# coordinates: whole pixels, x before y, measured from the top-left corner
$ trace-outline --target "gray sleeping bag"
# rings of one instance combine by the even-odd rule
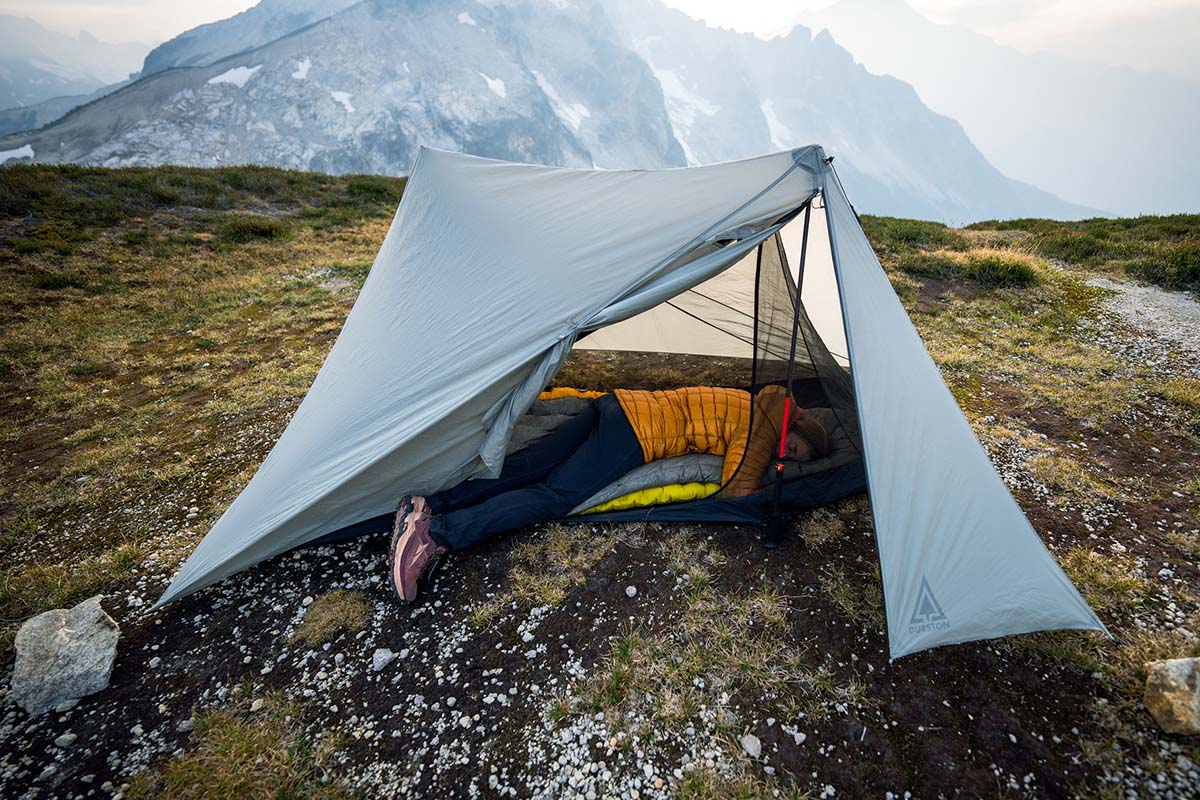
[[[515,426],[506,450],[506,454],[511,454],[525,448],[588,407],[592,401],[588,398],[565,396],[546,400],[538,400],[533,403],[527,413],[520,418]]]

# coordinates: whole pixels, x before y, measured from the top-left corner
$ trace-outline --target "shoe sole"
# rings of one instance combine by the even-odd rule
[[[420,594],[421,589],[425,584],[426,576],[432,572],[441,555],[435,547],[421,573],[417,576],[413,586],[413,594],[411,598],[405,596],[399,571],[401,560],[396,558],[397,547],[404,534],[409,530],[408,520],[411,515],[405,517],[405,524],[403,529],[393,535],[393,543],[390,550],[390,578],[394,591],[401,602],[408,603],[414,602]],[[417,520],[413,525],[418,524],[421,520]]]
[[[388,552],[388,562],[389,578],[394,592],[401,601],[405,602],[401,589],[395,577],[395,558],[397,544],[405,529],[404,523],[413,507],[411,495],[407,495],[402,498],[395,514],[392,533],[390,538]]]

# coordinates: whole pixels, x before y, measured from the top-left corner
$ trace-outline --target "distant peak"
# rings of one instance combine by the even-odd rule
[[[825,46],[831,45],[838,46],[834,38],[828,28],[821,27],[812,38],[812,42]]]

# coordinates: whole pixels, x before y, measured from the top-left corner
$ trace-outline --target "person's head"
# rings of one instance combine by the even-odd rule
[[[784,454],[785,458],[803,462],[811,461],[826,457],[832,452],[832,442],[829,433],[821,423],[811,417],[800,416],[789,421]]]

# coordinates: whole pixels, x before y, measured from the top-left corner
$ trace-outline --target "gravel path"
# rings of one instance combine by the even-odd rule
[[[1113,292],[1105,301],[1107,308],[1122,318],[1130,325],[1182,351],[1193,373],[1200,375],[1200,303],[1190,293],[1169,291],[1150,285],[1114,281],[1097,275],[1086,282],[1090,285]]]

